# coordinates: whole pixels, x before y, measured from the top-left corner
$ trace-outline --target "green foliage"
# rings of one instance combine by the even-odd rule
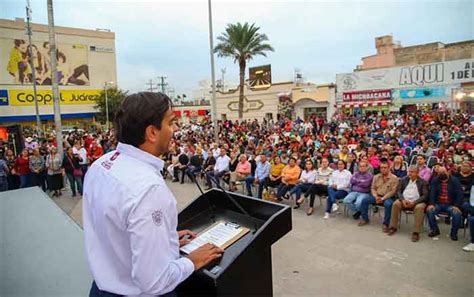
[[[116,111],[120,106],[125,97],[128,95],[128,91],[124,91],[120,89],[116,88],[107,88],[107,97],[109,116],[109,122],[113,122],[115,115]],[[97,116],[97,120],[104,124],[106,123],[106,101],[105,90],[102,90],[99,96],[96,101],[96,105],[93,107],[98,111]]]
[[[239,22],[236,24],[228,24],[224,32],[216,38],[220,41],[213,50],[219,57],[229,57],[233,59],[235,63],[239,63],[240,73],[240,80],[239,87],[240,91],[239,98],[239,119],[243,118],[243,109],[244,95],[243,91],[245,79],[245,71],[247,62],[255,57],[260,55],[266,57],[266,52],[274,50],[272,46],[264,42],[269,40],[265,34],[258,33],[260,28],[253,24],[249,25],[247,22],[243,24]]]

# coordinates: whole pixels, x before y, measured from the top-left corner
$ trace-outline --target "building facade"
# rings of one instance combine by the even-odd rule
[[[404,47],[398,42],[394,42],[392,36],[383,36],[375,39],[377,54],[362,58],[362,64],[352,73],[337,74],[336,79],[337,86],[336,101],[336,107],[345,113],[358,113],[368,111],[388,112],[393,111],[411,111],[419,109],[446,108],[454,110],[469,109],[474,95],[471,90],[474,79],[474,40],[445,44],[438,42],[414,46]]]
[[[333,106],[330,102],[335,96],[335,86],[332,84],[319,85],[307,83],[303,84],[299,84],[292,82],[273,83],[268,88],[255,90],[245,85],[244,90],[244,106],[243,119],[249,120],[258,119],[258,120],[269,119],[277,120],[281,116],[286,116],[294,119],[298,117],[302,119],[314,114],[328,119],[334,111]],[[237,88],[224,93],[217,92],[216,104],[217,108],[217,118],[223,120],[238,120],[238,112],[239,90]]]
[[[32,81],[32,66],[35,69],[39,110],[42,124],[47,126],[52,124],[53,116],[53,109],[51,81],[51,62],[49,52],[49,44],[48,25],[31,24],[32,32],[31,58],[29,48],[28,37],[25,33],[26,24],[23,19],[9,20],[0,19],[0,125],[19,124],[26,125],[35,125],[35,100]],[[96,110],[94,109],[95,99],[107,82],[117,83],[115,40],[115,34],[110,32],[61,27],[56,26],[57,62],[60,95],[60,107],[64,126],[80,125],[81,123],[93,121]],[[30,58],[33,62],[31,66]]]

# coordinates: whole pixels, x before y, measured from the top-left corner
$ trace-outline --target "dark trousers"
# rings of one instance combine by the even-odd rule
[[[179,179],[178,175],[181,170],[181,183],[184,183],[184,177],[186,173],[187,167],[188,166],[181,167],[178,165],[173,168],[174,179],[176,180],[180,180]]]
[[[89,297],[120,297],[124,295],[119,295],[117,294],[104,291],[102,291],[99,289],[94,281],[92,284],[89,295]],[[159,296],[157,297],[177,297],[177,294],[173,291]]]
[[[278,187],[277,192],[277,198],[281,199],[282,195],[283,196],[295,186],[296,185],[289,185],[281,183]]]
[[[0,192],[7,191],[8,189],[8,180],[6,176],[0,176]]]
[[[228,171],[211,171],[206,174],[207,181],[209,186],[213,186],[212,185],[211,181],[213,177],[216,181],[218,183],[220,182],[220,178],[224,176],[227,172]]]
[[[39,173],[31,173],[31,182],[33,186],[37,186],[41,188],[44,191],[46,191],[46,177],[44,173],[46,173],[43,171]]]
[[[302,193],[304,192],[306,193],[311,188],[312,184],[306,183],[299,183],[301,184],[297,184],[290,192],[290,195],[295,194],[295,195],[296,200],[300,199]]]
[[[309,192],[310,198],[310,205],[308,206],[312,207],[314,206],[315,196],[316,195],[321,196],[325,195],[328,195],[328,188],[326,185],[320,184],[313,184],[306,194],[308,194]]]
[[[253,176],[247,176],[245,180],[246,185],[247,193],[249,196],[253,196],[251,187],[254,181],[255,181],[255,177]],[[261,179],[263,180],[259,180],[258,185],[258,193],[257,197],[260,198],[262,198],[263,188],[266,182],[266,179]]]

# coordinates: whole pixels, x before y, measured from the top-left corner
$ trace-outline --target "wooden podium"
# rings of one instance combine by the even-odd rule
[[[225,193],[221,190],[212,189],[194,200],[178,214],[178,230],[189,229],[198,233],[218,221],[232,222],[252,230],[227,248],[219,261],[193,273],[189,278],[177,287],[178,296],[273,296],[271,245],[291,230],[292,226],[291,207],[233,193]],[[234,200],[230,199],[227,195],[231,196]],[[243,212],[240,207],[247,213]]]

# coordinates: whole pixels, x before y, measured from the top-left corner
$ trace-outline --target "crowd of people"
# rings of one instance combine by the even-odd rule
[[[12,190],[20,188],[37,186],[54,197],[60,197],[65,190],[68,183],[72,196],[82,195],[82,187],[88,167],[105,153],[115,149],[116,145],[112,133],[103,132],[89,133],[75,129],[63,135],[63,142],[64,152],[59,152],[54,133],[48,133],[40,139],[35,133],[25,138],[24,147],[15,155],[16,146],[0,139],[0,191]]]
[[[310,200],[306,215],[313,215],[316,197],[321,202],[326,199],[324,219],[328,219],[343,206],[344,212],[351,215],[361,227],[370,223],[370,210],[375,213],[384,209],[382,231],[392,236],[399,230],[401,212],[413,213],[415,221],[410,240],[417,242],[420,238],[426,216],[430,230],[427,236],[436,238],[440,233],[438,220],[446,216],[446,222],[451,223],[450,238],[454,241],[458,240],[458,229],[471,227],[471,242],[463,250],[474,251],[474,200],[473,196],[474,134],[473,117],[467,114],[452,114],[435,111],[401,115],[397,114],[378,115],[370,113],[363,117],[336,116],[329,122],[314,116],[305,120],[297,119],[293,121],[283,118],[276,121],[225,121],[219,123],[218,141],[213,140],[213,125],[192,123],[179,128],[171,145],[168,155],[162,157],[168,162],[164,174],[176,182],[201,180],[209,188],[217,183],[226,185],[230,191],[237,191],[240,185],[246,195],[278,201],[293,201],[295,209],[301,208],[305,201]]]
[[[386,115],[368,114],[363,117],[336,115],[328,122],[317,116],[292,121],[288,119],[253,121],[223,121],[218,123],[219,135],[217,143],[214,138],[213,125],[207,122],[182,125],[175,133],[168,154],[161,157],[167,162],[162,174],[176,182],[203,182],[210,188],[217,183],[226,185],[230,191],[237,191],[240,185],[247,195],[279,202],[294,201],[294,209],[300,209],[308,199],[307,215],[313,215],[316,197],[323,206],[322,200],[326,200],[324,219],[328,219],[343,206],[345,213],[351,215],[361,227],[371,223],[370,212],[383,211],[382,231],[392,236],[399,230],[401,212],[413,213],[415,222],[410,240],[419,241],[426,215],[430,230],[427,236],[436,237],[441,233],[438,224],[440,217],[446,216],[446,222],[451,223],[450,239],[458,241],[458,229],[470,227],[471,241],[463,250],[474,251],[474,157],[474,118],[467,114],[452,114],[435,111],[401,115],[392,113]],[[25,139],[25,148],[16,156],[8,143],[0,143],[0,191],[33,186],[37,186],[59,197],[68,181],[72,196],[82,195],[82,186],[88,167],[104,153],[114,150],[117,144],[112,131],[91,133],[76,130],[64,135],[64,152],[58,152],[53,133],[41,140],[33,135]]]

